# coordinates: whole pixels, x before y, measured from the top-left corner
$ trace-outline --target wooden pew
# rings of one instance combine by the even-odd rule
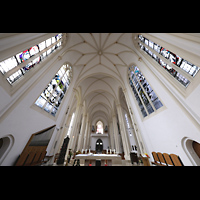
[[[179,156],[178,156],[174,154],[170,154],[171,157],[174,164],[174,166],[184,166]]]
[[[26,166],[30,166],[31,165],[35,155],[35,152],[29,152],[28,157],[26,160],[26,162],[22,165]]]
[[[36,133],[32,134],[22,152],[17,159],[14,165],[17,166],[33,166],[40,165],[43,163],[45,163],[44,159],[46,155],[47,151],[46,152],[47,147],[56,125],[54,125],[52,126],[47,128]],[[47,156],[50,158],[53,156]]]
[[[152,152],[153,158],[154,158],[154,162],[151,163],[158,166],[165,166],[163,165],[162,165],[156,152]]]
[[[42,164],[44,159],[47,152],[46,151],[46,147],[41,146],[39,147],[28,149],[27,149],[24,151],[22,153],[19,157],[15,165],[16,166],[34,166]]]
[[[184,166],[179,156],[174,154],[170,154],[170,155],[166,153],[162,153],[158,152],[159,153],[153,152],[152,153],[154,160],[154,162],[150,162],[153,164],[159,166]]]
[[[25,152],[19,156],[17,161],[15,165],[16,166],[23,166],[26,162],[27,158],[28,160],[29,152]]]
[[[174,164],[169,154],[165,153],[163,153],[163,155],[165,159],[168,166],[174,166]]]
[[[162,153],[158,152],[157,154],[160,161],[161,166],[167,166],[167,163],[164,158]]]

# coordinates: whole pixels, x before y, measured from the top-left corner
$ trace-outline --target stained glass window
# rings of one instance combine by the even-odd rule
[[[39,51],[39,50],[38,46],[35,46],[31,47],[29,51],[30,55],[31,56],[32,56],[38,53]]]
[[[12,57],[5,60],[0,63],[0,71],[4,74],[10,70],[17,66],[17,62],[15,57],[13,55]]]
[[[36,99],[35,105],[45,110],[46,112],[51,113],[51,115],[55,116],[58,110],[62,100],[63,99],[66,92],[68,90],[72,75],[72,67],[68,64],[64,64],[59,70],[51,81],[46,87],[37,100]]]
[[[29,51],[27,50],[24,51],[19,55],[21,62],[25,62],[24,61],[29,59],[30,57]]]
[[[132,135],[130,130],[131,128],[129,122],[127,112],[125,115],[126,125],[127,123],[127,129],[130,135],[131,137]]]
[[[22,67],[18,70],[14,70],[12,74],[7,78],[7,80],[11,85],[14,83],[23,76],[33,67],[38,64],[56,49],[61,46],[61,42],[62,34],[58,34],[42,42],[37,45],[30,47],[30,48],[18,53],[15,55],[11,57],[0,62],[0,70],[2,74],[5,74],[12,69],[19,65]],[[30,62],[29,62],[24,65],[22,63],[30,59]],[[54,45],[50,48],[49,47],[50,45]],[[30,58],[34,57],[33,58],[33,59]]]
[[[96,125],[97,126],[97,130],[96,133],[99,134],[103,134],[103,123],[100,121],[98,121]]]
[[[137,66],[133,66],[129,68],[129,83],[132,89],[139,106],[143,116],[144,117],[151,114],[152,113],[156,110],[163,106],[163,105],[151,87],[143,75],[140,70]]]
[[[189,74],[193,77],[194,77],[199,70],[200,68],[185,60],[179,56],[159,45],[150,41],[141,35],[139,35],[138,38],[140,39],[141,43],[139,43],[140,48],[144,51],[150,56],[159,64],[168,72],[177,80],[184,86],[186,87],[189,85],[190,81],[182,75],[176,71],[173,67],[169,65],[162,59],[156,55],[151,51],[144,45],[142,44],[143,43],[145,44],[168,60],[175,65],[179,67],[183,70]]]
[[[140,41],[144,43],[148,46],[156,51],[160,54],[167,59],[169,59],[171,63],[172,63],[179,67],[183,70],[189,74],[193,77],[196,75],[200,68],[191,63],[168,50],[163,47],[162,47],[159,45],[154,43],[154,46],[152,42],[146,38],[141,35],[138,35],[138,37],[140,40]],[[188,84],[183,84],[184,86],[188,86],[189,82],[190,81],[186,81],[187,83]],[[147,48],[144,50],[148,53],[146,49],[148,48],[144,47]],[[139,44],[141,48],[141,44],[139,42]],[[143,50],[145,49],[143,48],[142,48]]]
[[[161,55],[162,55],[166,58],[168,59],[169,57],[170,52],[164,48],[161,48]]]
[[[177,60],[176,55],[171,52],[170,53],[169,58],[170,62],[171,62],[176,65],[177,64]]]

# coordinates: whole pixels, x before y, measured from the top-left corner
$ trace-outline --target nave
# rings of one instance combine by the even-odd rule
[[[200,75],[199,71],[200,67],[200,33],[194,33],[9,33],[0,33],[0,166],[7,166],[97,166],[200,166]]]

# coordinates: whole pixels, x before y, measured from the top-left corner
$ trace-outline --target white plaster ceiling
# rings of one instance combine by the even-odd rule
[[[119,87],[124,88],[124,83],[127,71],[127,67],[132,63],[138,58],[137,54],[135,52],[135,48],[133,42],[133,33],[70,33],[67,44],[68,47],[67,52],[69,55],[70,61],[73,67],[73,75],[76,79],[75,88],[81,87],[81,96],[82,102],[85,101],[86,109],[88,112],[91,120],[94,119],[102,119],[108,123],[112,115],[113,105],[114,107],[114,101],[117,101],[118,97]]]

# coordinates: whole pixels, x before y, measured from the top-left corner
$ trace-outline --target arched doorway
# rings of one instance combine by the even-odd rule
[[[187,137],[184,137],[182,140],[182,145],[185,152],[191,162],[194,166],[200,166],[200,143],[199,143],[196,141]]]
[[[200,144],[198,142],[194,141],[193,140],[192,145],[194,150],[198,157],[200,158]]]
[[[102,153],[103,149],[103,141],[100,139],[99,138],[96,142],[96,152],[98,153]]]
[[[14,141],[14,137],[10,135],[9,135],[6,137],[0,138],[0,165],[1,165],[3,161],[11,149],[11,148],[13,145]]]

